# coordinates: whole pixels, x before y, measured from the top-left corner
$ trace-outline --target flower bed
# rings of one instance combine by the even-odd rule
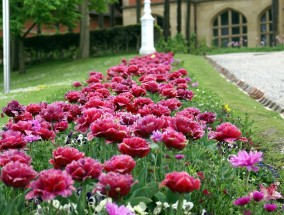
[[[214,95],[204,91],[188,76],[188,72],[175,64],[172,53],[155,53],[155,54],[123,61],[119,65],[109,68],[106,77],[101,72],[91,71],[85,84],[74,82],[74,90],[65,94],[65,101],[58,101],[48,104],[44,102],[25,106],[21,105],[16,101],[12,101],[3,109],[3,113],[10,117],[1,134],[0,147],[1,182],[0,206],[6,214],[35,214],[144,214],[263,214],[267,212],[280,213],[282,196],[278,190],[277,173],[268,171],[262,163],[263,154],[254,150],[250,137],[250,124],[231,115],[228,105],[222,107],[218,98]]]

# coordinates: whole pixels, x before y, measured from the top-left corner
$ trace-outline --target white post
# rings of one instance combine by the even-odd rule
[[[141,45],[140,52],[139,50],[140,55],[145,55],[150,54],[156,52],[155,48],[154,47],[154,19],[151,14],[151,6],[150,8],[151,1],[149,0],[144,0],[144,14],[140,20],[141,20]]]
[[[9,0],[2,0],[2,4],[3,24],[3,57],[4,75],[4,91],[5,93],[9,93],[10,89],[10,36],[9,17]]]

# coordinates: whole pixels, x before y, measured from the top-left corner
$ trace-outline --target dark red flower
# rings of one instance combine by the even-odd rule
[[[128,136],[127,129],[127,127],[119,124],[113,119],[109,118],[105,119],[98,119],[94,122],[92,123],[90,127],[91,131],[92,132],[88,133],[88,139],[90,140],[94,138],[95,137],[102,137],[109,141],[121,142],[123,139],[124,138]]]
[[[82,85],[80,82],[76,81],[74,82],[73,82],[72,86],[78,88],[76,87],[81,87]]]
[[[194,95],[193,91],[189,90],[179,89],[177,91],[177,98],[178,98],[191,101],[193,99]]]
[[[187,118],[182,117],[178,116],[179,117],[174,117],[172,118],[171,127],[174,129],[195,140],[195,139],[199,139],[204,136],[204,131],[201,125],[198,123]]]
[[[228,122],[225,123],[223,123],[217,127],[215,132],[213,131],[210,132],[208,136],[209,139],[214,139],[221,142],[224,141],[230,143],[231,143],[237,140],[245,142],[248,140],[244,137],[241,137],[242,134],[240,130],[234,125]]]
[[[1,133],[2,138],[0,141],[0,150],[11,149],[17,149],[24,148],[26,145],[27,144],[21,132],[9,130],[7,131],[5,131]]]
[[[31,104],[26,107],[26,111],[30,113],[34,116],[40,113],[42,106],[39,104]]]
[[[99,191],[103,194],[116,199],[126,195],[130,192],[131,187],[133,184],[133,179],[131,175],[129,174],[123,174],[112,172],[110,172],[106,174],[102,174],[99,178],[99,182],[94,190],[94,192]]]
[[[132,87],[131,91],[133,95],[133,96],[137,97],[141,96],[145,96],[146,94],[146,90],[143,88],[139,86],[135,85],[133,86]]]
[[[76,190],[74,186],[73,187],[74,182],[69,174],[65,171],[58,170],[52,169],[47,169],[49,170],[45,170],[41,171],[37,180],[32,182],[31,184],[31,188],[32,190],[28,193],[27,194],[25,198],[28,199],[32,199],[36,197],[40,197],[43,201],[51,200],[55,198],[57,196],[67,197],[71,195],[74,190]]]
[[[143,83],[141,86],[147,90],[145,91],[151,92],[149,93],[154,93],[158,92],[159,85],[158,84],[156,81],[148,81],[150,82]]]
[[[72,147],[59,147],[55,150],[53,150],[53,158],[48,161],[57,169],[63,168],[67,167],[65,166],[67,165],[73,161],[76,161],[85,156],[85,154],[81,152],[77,149]]]
[[[93,159],[94,158],[87,157],[85,158],[80,158],[80,159],[76,161],[74,159],[72,162],[66,166],[65,170],[71,175],[73,180],[80,181],[84,181],[89,178],[93,179],[97,179],[100,175],[102,172],[103,166],[100,162]]]
[[[74,91],[70,91],[66,94],[65,95],[65,99],[69,101],[70,103],[74,103],[78,102],[79,98],[82,96],[81,93],[82,92]]]
[[[157,103],[158,104],[160,104],[167,107],[172,111],[176,110],[181,107],[182,103],[177,99],[176,98],[172,98],[170,99],[162,100]]]
[[[196,179],[191,176],[186,172],[174,172],[167,174],[165,179],[161,182],[160,186],[167,186],[171,191],[181,193],[185,193],[192,192],[195,190],[201,189],[200,188],[200,180],[198,179]]]
[[[60,122],[54,123],[54,129],[56,132],[60,132],[65,131],[68,127],[68,122],[66,121],[62,121]]]
[[[41,110],[40,115],[48,122],[58,122],[64,119],[64,114],[62,106],[56,103],[54,103],[47,106],[47,107]]]
[[[25,109],[23,105],[20,105],[18,101],[14,100],[13,100],[7,104],[7,106],[2,109],[5,114],[10,117],[14,117],[19,115],[25,112]]]
[[[198,114],[196,118],[201,121],[206,123],[210,123],[210,124],[216,121],[216,114],[212,112],[207,112],[206,110],[206,112]]]
[[[143,108],[139,109],[138,112],[141,116],[151,115],[150,114],[154,115],[158,117],[165,116],[169,116],[171,112],[171,110],[167,107],[160,104],[151,104],[147,105],[143,106]]]
[[[43,127],[41,128],[37,131],[36,132],[35,131],[36,135],[38,135],[44,140],[54,140],[56,136],[55,132],[46,128]]]
[[[145,157],[150,151],[151,150],[150,145],[146,140],[138,137],[132,137],[128,138],[124,138],[122,143],[120,143],[118,147],[120,152],[123,154],[125,154],[129,155],[133,157]]]
[[[1,173],[1,180],[8,186],[14,187],[17,188],[25,188],[29,185],[30,181],[34,179],[35,178],[37,174],[36,171],[34,171],[32,167],[24,163],[22,163],[15,161],[17,162],[11,162],[7,164],[2,168]]]
[[[137,121],[135,126],[134,127],[134,131],[135,135],[137,135],[146,138],[150,136],[153,132],[157,130],[161,130],[164,126],[164,120],[153,115],[148,115],[138,120]]]
[[[6,165],[7,163],[12,162],[16,162],[23,163],[29,165],[30,165],[32,161],[31,157],[27,155],[24,151],[20,150],[12,149],[8,149],[10,150],[5,151],[1,154],[0,155],[0,166],[2,167]]]
[[[115,172],[123,174],[130,173],[134,168],[136,164],[136,163],[132,157],[128,155],[118,155],[114,156],[109,160],[104,163],[104,170],[107,172]]]
[[[25,112],[19,115],[14,117],[14,121],[16,122],[21,121],[28,121],[33,119],[33,118],[32,114],[28,112]]]
[[[91,108],[83,110],[83,115],[76,120],[77,124],[74,129],[80,132],[85,133],[89,128],[90,124],[101,117],[103,113],[101,109],[94,108]]]
[[[188,142],[185,136],[180,132],[178,132],[172,129],[167,129],[162,135],[162,140],[166,146],[166,147],[171,148],[178,149],[176,150],[181,150],[187,146]]]

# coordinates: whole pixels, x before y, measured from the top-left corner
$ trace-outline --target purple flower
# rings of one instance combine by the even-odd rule
[[[33,131],[39,131],[41,128],[42,127],[39,121],[37,120],[32,120]]]
[[[128,209],[128,208],[123,205],[119,207],[114,203],[107,203],[106,206],[106,208],[108,215],[135,215],[135,213],[134,213]]]
[[[254,200],[254,201],[258,202],[262,200],[264,198],[264,194],[262,192],[256,191],[252,193],[252,197]]]
[[[275,204],[265,204],[264,207],[265,210],[269,212],[272,212],[276,210],[277,209],[277,205]]]
[[[229,159],[230,163],[234,166],[232,167],[246,167],[248,171],[254,170],[252,171],[257,172],[259,168],[255,166],[254,165],[262,160],[262,152],[260,152],[254,151],[256,152],[251,151],[248,153],[245,151],[243,150],[238,152],[238,155],[231,155]]]
[[[252,212],[249,210],[245,210],[244,212],[243,210],[243,215],[252,215]]]
[[[29,135],[28,135],[24,137],[24,140],[28,143],[36,141],[40,139],[41,139],[41,137],[37,135],[31,135],[33,134]]]
[[[185,156],[182,154],[176,154],[175,157],[177,160],[180,160],[184,158]]]
[[[155,131],[154,130],[150,138],[155,142],[162,142],[162,133],[158,130]]]
[[[250,196],[244,196],[246,197],[242,197],[237,199],[232,203],[237,206],[242,206],[248,204],[250,202],[251,198]]]
[[[200,84],[197,82],[195,82],[191,84],[192,87],[196,87]]]

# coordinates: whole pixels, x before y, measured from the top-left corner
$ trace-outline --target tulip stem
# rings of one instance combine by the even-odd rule
[[[177,210],[177,215],[182,215],[183,213],[183,212],[182,209],[183,211],[182,206],[183,206],[184,194],[181,194],[179,198]]]
[[[247,187],[248,185],[250,175],[250,171],[247,172],[247,177],[245,181],[245,188],[248,189]]]

